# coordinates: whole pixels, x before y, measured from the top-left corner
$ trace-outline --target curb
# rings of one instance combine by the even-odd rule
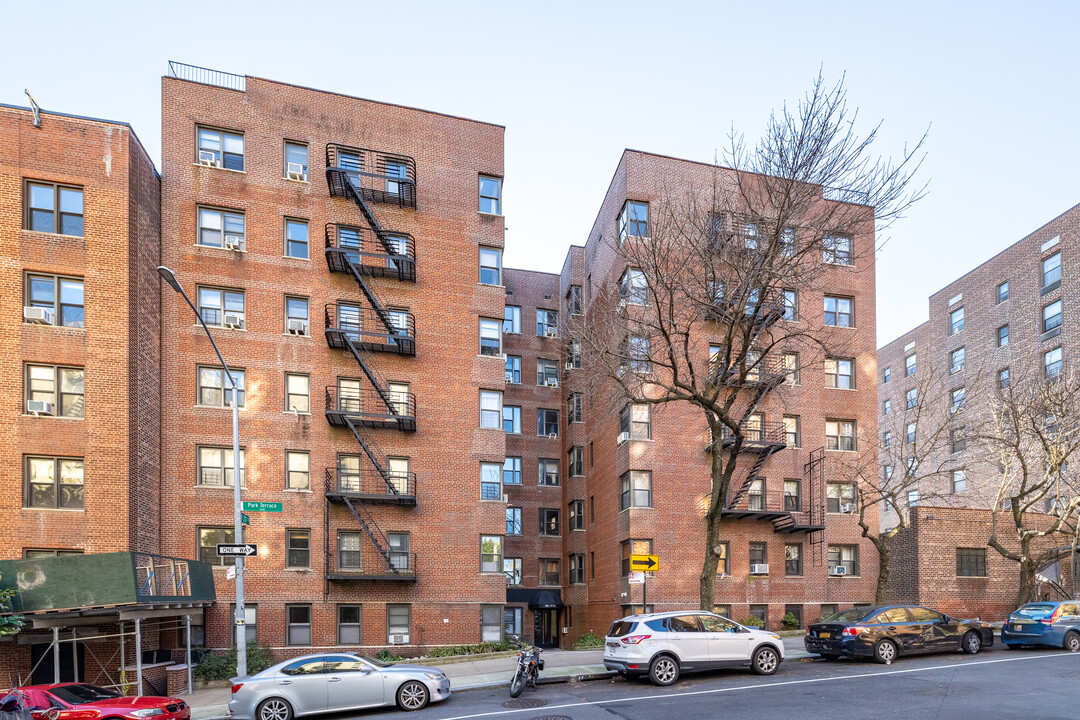
[[[538,678],[537,685],[555,684],[609,679],[618,675],[617,671],[604,671],[602,672],[588,673],[572,675],[564,675]],[[496,681],[457,687],[451,686],[451,691],[454,692],[501,687],[509,686],[509,681]]]

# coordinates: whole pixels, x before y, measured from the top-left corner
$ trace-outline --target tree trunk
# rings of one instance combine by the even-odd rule
[[[879,535],[874,537],[869,538],[873,543],[879,555],[879,573],[876,586],[875,597],[875,603],[880,605],[886,603],[886,589],[890,574],[891,553],[890,552],[888,538]]]
[[[715,596],[715,582],[720,558],[716,551],[719,540],[722,517],[721,513],[726,501],[730,478],[725,475],[725,466],[723,460],[723,454],[717,446],[712,453],[711,468],[711,491],[709,508],[705,518],[706,526],[705,553],[703,566],[699,581],[699,606],[701,610],[712,612]],[[720,424],[712,428],[714,437],[720,437]]]
[[[1036,576],[1037,568],[1034,562],[1026,557],[1026,553],[1024,559],[1019,563],[1020,579],[1017,601],[1018,606],[1030,602],[1038,601]]]

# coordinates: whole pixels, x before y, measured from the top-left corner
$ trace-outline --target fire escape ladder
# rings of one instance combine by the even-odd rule
[[[389,550],[389,541],[378,527],[367,508],[360,504],[353,504],[350,498],[346,496],[343,501],[353,513],[362,528],[386,562],[387,566],[395,575],[398,570],[393,566],[391,554]]]
[[[769,458],[777,450],[783,446],[767,445],[761,449],[757,458],[743,482],[734,495],[729,501],[727,507],[732,508],[736,507],[745,496],[754,481],[759,478],[762,469]]]
[[[389,254],[397,254],[397,247],[377,219],[357,186],[353,176],[358,178],[362,175],[375,177],[376,174],[362,172],[359,168],[350,171],[339,166],[337,158],[338,152],[337,148],[327,145],[327,176],[331,194],[351,198],[360,210],[365,220],[375,233],[377,238]],[[412,195],[415,199],[414,186],[411,190]],[[399,180],[408,182],[404,177]],[[380,177],[387,177],[382,175],[376,175]]]
[[[388,409],[393,415],[398,415],[398,409],[390,395],[387,384],[368,364],[351,338],[346,337],[345,342],[364,374]]]
[[[364,280],[362,275],[356,265],[350,261],[348,265],[350,273],[356,281],[361,291],[373,309],[376,315],[383,324],[390,335],[396,335],[400,333],[400,329],[394,324],[389,314],[385,308],[377,298],[369,286]]]
[[[807,479],[807,486],[809,509],[809,524],[817,528],[823,528],[825,523],[825,490],[824,469],[825,451],[823,447],[810,452],[810,459],[804,466],[804,475]],[[809,533],[812,559],[814,567],[819,567],[824,564],[825,534],[823,529],[816,529]]]
[[[345,422],[352,433],[357,440],[368,459],[379,473],[388,487],[396,493],[391,478],[387,465],[380,461],[380,457],[385,458],[385,455],[370,438],[365,439],[351,418],[345,416]]]

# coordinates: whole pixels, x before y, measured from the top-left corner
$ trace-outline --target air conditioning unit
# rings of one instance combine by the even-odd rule
[[[564,369],[565,371],[569,371],[574,369],[574,365],[570,362],[566,362],[564,365]]]
[[[24,307],[24,321],[29,323],[51,325],[55,324],[55,315],[53,310],[49,308],[35,307]]]
[[[508,495],[504,493],[502,496],[502,502],[506,503],[510,502],[509,501]]]
[[[403,645],[409,643],[409,634],[393,634],[389,636],[390,644],[393,645]]]
[[[304,335],[308,334],[308,325],[307,321],[296,319],[290,319],[288,322],[288,330],[289,334]]]
[[[304,172],[302,164],[290,162],[287,165],[287,178],[293,180],[306,181],[307,179],[306,173]]]
[[[852,503],[849,503],[841,505],[840,509],[840,513],[851,514],[855,513],[856,509],[856,505]]]
[[[829,570],[830,576],[842,576],[846,575],[847,568],[844,566],[832,566]]]
[[[551,433],[547,436],[549,440],[554,440],[558,439],[558,437],[557,433]]]
[[[221,162],[212,151],[200,150],[198,154],[198,164],[209,167],[221,167]]]
[[[244,251],[245,242],[243,236],[236,234],[226,234],[224,237],[224,246],[228,249],[236,251]]]
[[[750,566],[749,573],[752,575],[769,575],[769,564],[751,564]]]
[[[621,445],[626,442],[630,439],[630,432],[621,432],[618,436],[617,441],[617,445]]]
[[[27,412],[36,415],[42,415],[53,416],[55,408],[53,403],[45,401],[29,400],[27,403]]]
[[[549,387],[558,387],[558,380],[554,378],[549,378],[545,380],[545,385]]]
[[[553,338],[557,338],[559,336],[558,335],[557,331],[553,330],[546,330],[544,336],[549,339]]]
[[[245,320],[238,315],[225,313],[224,318],[224,326],[236,329],[243,329]]]

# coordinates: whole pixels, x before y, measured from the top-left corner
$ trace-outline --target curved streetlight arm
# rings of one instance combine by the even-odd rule
[[[224,360],[203,317],[186,293],[172,271],[164,266],[159,266],[156,271],[172,288],[182,296],[194,313],[205,332],[218,358],[234,392],[234,404],[237,400],[235,395],[239,388],[231,371]]]

